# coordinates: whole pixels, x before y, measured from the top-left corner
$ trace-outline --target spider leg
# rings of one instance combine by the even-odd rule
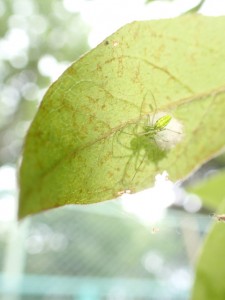
[[[121,146],[124,149],[128,150],[132,152],[133,150],[130,145],[130,142],[132,138],[135,134],[134,133],[134,128],[131,128],[127,126],[125,128],[115,133],[113,138],[112,145],[112,153],[114,158],[119,158],[128,157],[132,154],[124,155],[116,155],[115,153],[115,149],[120,147],[117,146]],[[128,124],[132,126],[134,124]],[[118,148],[117,152],[120,152]],[[125,129],[128,130],[128,131],[125,131]],[[129,128],[130,129],[130,133],[129,130]],[[136,127],[136,124],[135,125]]]
[[[137,162],[138,164],[138,158],[139,160],[138,156],[135,163],[135,172],[131,180],[132,181],[135,179],[136,175],[140,169],[142,165],[144,162],[144,161],[147,157],[146,152],[143,156],[143,159],[142,157],[141,161],[137,167],[136,166]]]
[[[182,134],[181,132],[178,132],[168,128],[163,129],[166,130],[173,132],[173,133]]]

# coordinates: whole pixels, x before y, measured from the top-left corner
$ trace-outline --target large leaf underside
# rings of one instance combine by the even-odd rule
[[[20,194],[19,217],[67,204],[87,204],[115,198],[124,190],[138,191],[151,186],[156,174],[164,170],[168,171],[171,179],[177,180],[185,177],[198,166],[221,150],[225,141],[225,124],[224,120],[225,102],[225,41],[224,37],[225,17],[216,18],[190,15],[173,19],[154,21],[135,22],[125,26],[104,41],[98,46],[69,67],[55,83],[48,90],[28,133],[24,146],[23,157],[20,173]],[[153,116],[160,112],[171,115],[182,125],[182,140],[171,149],[160,156],[152,139],[148,150],[148,145],[132,147],[139,138],[138,129],[146,116]]]

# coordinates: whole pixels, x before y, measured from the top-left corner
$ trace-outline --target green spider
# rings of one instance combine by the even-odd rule
[[[137,133],[140,135],[145,135],[150,138],[150,139],[155,137],[159,132],[163,131],[170,122],[172,118],[170,115],[165,115],[161,117],[152,125],[148,125],[150,124],[144,126],[144,132],[142,133]]]

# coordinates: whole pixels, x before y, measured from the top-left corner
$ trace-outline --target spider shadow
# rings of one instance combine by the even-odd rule
[[[168,151],[161,149],[156,140],[154,134],[145,134],[144,130],[145,122],[143,123],[141,119],[137,123],[133,124],[129,124],[123,129],[118,132],[115,137],[116,144],[122,151],[126,150],[127,154],[125,155],[119,155],[117,152],[117,156],[114,152],[114,141],[113,144],[113,157],[119,159],[128,159],[125,163],[122,178],[122,183],[127,189],[134,180],[137,174],[143,172],[145,168],[149,163],[153,163],[157,166],[158,162],[163,159],[166,155]]]

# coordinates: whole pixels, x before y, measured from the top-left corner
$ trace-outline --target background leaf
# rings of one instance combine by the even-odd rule
[[[202,253],[200,253],[200,257],[197,266],[195,282],[192,296],[192,300],[209,300],[207,299],[221,300],[225,299],[225,287],[224,282],[225,272],[224,263],[225,241],[225,225],[222,221],[215,223],[207,237],[207,238],[202,248]],[[225,212],[225,202],[224,200],[217,212],[221,214]]]
[[[156,174],[164,170],[168,171],[172,180],[184,178],[194,169],[220,150],[225,141],[224,130],[225,87],[224,82],[225,66],[225,41],[223,35],[225,17],[216,18],[190,15],[173,19],[155,21],[135,22],[125,26],[75,63],[49,88],[28,133],[24,146],[23,159],[20,171],[20,196],[19,217],[69,203],[87,204],[105,200],[118,196],[122,190],[128,189],[134,192],[150,186]],[[150,115],[152,119],[159,112],[172,115],[183,128],[182,140],[173,149],[160,154],[153,141],[148,149],[146,143],[135,134],[136,130],[140,130],[143,120]]]
[[[201,197],[204,206],[207,206],[212,209],[217,210],[225,198],[225,184],[224,186],[225,178],[225,172],[224,170],[212,175],[208,178],[196,183],[196,184],[187,189],[188,192],[194,193]]]
[[[225,251],[225,227],[223,222],[216,222],[212,227],[202,248],[196,270],[196,275],[192,298],[193,300],[210,299],[221,300],[225,298],[224,278],[225,274],[225,270],[223,266],[223,255]],[[192,192],[200,196],[204,205],[210,207],[217,214],[224,214],[225,210],[225,190],[224,186],[225,178],[225,171],[223,170],[217,173],[187,189],[190,192]],[[216,221],[216,215],[212,220]]]

